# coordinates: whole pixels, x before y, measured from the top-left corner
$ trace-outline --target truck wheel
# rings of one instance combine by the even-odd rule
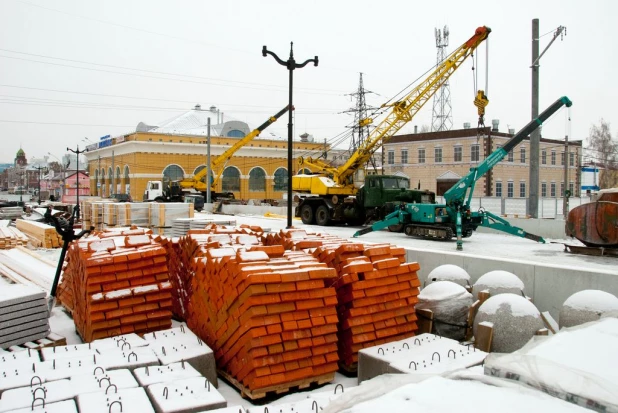
[[[317,208],[315,216],[316,224],[321,226],[325,226],[329,225],[330,221],[330,213],[328,209],[325,205],[322,205]]]
[[[158,202],[162,203],[165,202],[165,198],[161,197],[156,197],[154,200],[154,202]]]
[[[315,218],[314,220],[314,215],[312,207],[310,205],[306,204],[301,209],[301,214],[300,212],[302,222],[307,225],[314,224]]]

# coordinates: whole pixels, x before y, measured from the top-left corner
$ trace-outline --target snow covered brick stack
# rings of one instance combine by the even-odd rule
[[[61,286],[62,294],[60,298],[63,304],[72,310],[76,328],[83,340],[87,342],[97,339],[135,332],[140,334],[171,327],[171,286],[168,275],[166,240],[151,234],[148,230],[132,227],[98,233],[73,243],[70,247],[67,256],[67,264]]]
[[[205,257],[196,260],[196,269],[193,281],[193,295],[190,303],[188,324],[215,352],[218,367],[222,374],[241,389],[244,395],[253,398],[263,397],[271,390],[285,391],[291,387],[332,381],[337,368],[337,301],[335,289],[331,287],[336,277],[336,272],[303,251],[285,251],[282,245],[243,245],[236,243],[220,248],[209,248]]]
[[[315,249],[313,255],[330,267],[336,269],[338,277],[334,285],[337,291],[339,324],[338,335],[338,350],[341,368],[351,372],[357,370],[358,351],[364,348],[414,336],[417,327],[414,307],[417,302],[418,288],[420,284],[417,275],[419,268],[418,263],[405,263],[405,250],[388,244],[372,245],[345,242],[338,245],[326,245]]]

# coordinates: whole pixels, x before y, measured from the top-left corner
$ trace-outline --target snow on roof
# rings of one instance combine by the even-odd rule
[[[478,311],[487,314],[495,314],[498,310],[503,308],[505,309],[510,308],[510,313],[514,316],[531,316],[540,317],[540,313],[536,306],[524,297],[510,293],[506,293],[493,296],[486,300],[481,306]]]
[[[149,130],[149,132],[155,133],[193,135],[206,136],[208,133],[207,126],[209,117],[211,120],[211,136],[221,136],[225,123],[236,120],[226,115],[226,120],[224,123],[216,124],[217,114],[210,111],[193,109],[170,120],[166,121],[161,125]]]
[[[618,310],[618,298],[612,294],[599,290],[583,290],[572,295],[564,302],[563,306],[581,310],[588,310],[605,312],[614,310]]]

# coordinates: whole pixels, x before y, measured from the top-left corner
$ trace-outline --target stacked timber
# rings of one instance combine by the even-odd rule
[[[18,229],[13,227],[4,227],[0,226],[0,249],[9,249],[14,248],[18,246],[24,246],[28,244],[29,240],[27,236],[22,232]]]
[[[19,219],[16,222],[16,226],[21,232],[27,236],[32,244],[37,247],[48,248],[56,248],[61,247],[64,242],[53,226],[38,222]]]
[[[45,338],[50,332],[49,328],[47,303],[45,298],[46,294],[37,287],[15,284],[3,286],[0,290],[0,348],[4,349],[14,345],[22,344],[26,342]]]
[[[89,342],[96,339],[131,333],[141,334],[171,327],[171,285],[169,281],[167,261],[167,241],[141,228],[132,227],[99,232],[75,242],[70,245],[67,255],[62,282],[59,288],[58,300],[72,312],[77,331],[84,341]]]

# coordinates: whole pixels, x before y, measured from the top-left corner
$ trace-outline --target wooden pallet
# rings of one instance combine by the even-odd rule
[[[20,345],[14,345],[7,348],[6,350],[10,352],[16,352],[28,350],[37,350],[43,348],[49,347],[62,346],[67,345],[66,338],[59,335],[55,333],[50,333],[48,336],[42,339],[27,342]]]
[[[318,386],[332,382],[335,377],[335,373],[330,373],[308,379],[303,379],[253,390],[247,388],[228,373],[222,370],[218,370],[218,374],[233,386],[237,388],[241,393],[241,397],[253,400],[261,399],[271,395],[279,395],[296,390],[300,390],[308,388],[313,385]]]

